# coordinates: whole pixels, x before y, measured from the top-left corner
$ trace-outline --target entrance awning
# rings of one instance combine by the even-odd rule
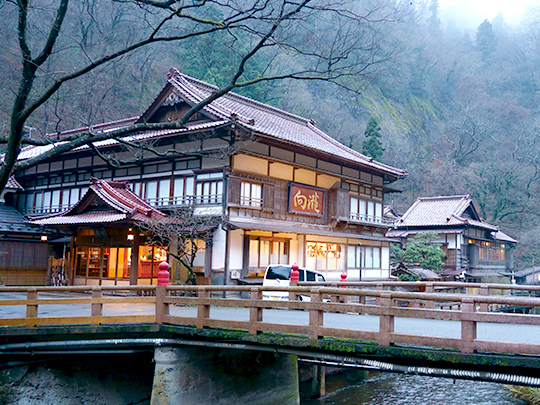
[[[249,218],[229,218],[228,224],[235,228],[244,229],[276,232],[300,234],[305,234],[320,235],[332,237],[351,238],[378,241],[397,242],[400,240],[388,238],[383,236],[379,236],[341,232],[336,232],[329,226],[297,223]]]

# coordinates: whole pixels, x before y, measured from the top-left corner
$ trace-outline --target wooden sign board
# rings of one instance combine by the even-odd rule
[[[325,190],[317,188],[302,185],[294,183],[289,183],[289,212],[317,216],[322,216],[323,214]]]

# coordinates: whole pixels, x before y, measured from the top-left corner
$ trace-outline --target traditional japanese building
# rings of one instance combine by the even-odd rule
[[[514,266],[513,254],[517,241],[499,230],[499,228],[486,222],[479,216],[478,211],[469,195],[459,195],[456,196],[420,197],[394,225],[394,229],[388,232],[387,236],[401,239],[404,246],[408,239],[422,232],[431,231],[438,233],[438,238],[436,242],[440,243],[445,254],[445,262],[441,275],[451,278],[462,275],[471,281],[487,282],[508,281]]]
[[[221,224],[215,228],[208,248],[195,262],[199,282],[219,284],[260,277],[269,263],[297,264],[324,273],[331,281],[346,272],[349,280],[389,278],[389,240],[385,235],[393,223],[383,215],[385,193],[395,192],[390,183],[406,176],[406,172],[371,159],[341,144],[317,128],[313,121],[230,92],[206,106],[181,129],[150,130],[125,138],[124,142],[109,140],[73,150],[18,175],[17,179],[25,188],[15,196],[14,205],[25,215],[36,218],[33,222],[68,230],[73,237],[70,280],[73,284],[148,282],[140,269],[128,272],[120,271],[121,257],[140,257],[143,249],[149,249],[144,238],[127,241],[130,228],[136,228],[125,215],[121,220],[107,221],[95,213],[103,209],[102,202],[94,207],[90,201],[107,200],[96,187],[106,188],[102,180],[126,184],[126,189],[146,205],[166,214],[183,207],[192,207],[194,215],[222,217]],[[216,91],[215,87],[180,73],[173,68],[163,89],[142,116],[91,127],[95,131],[106,131],[136,123],[156,123],[176,120],[194,105]],[[20,160],[45,152],[50,147],[27,147],[21,152]],[[91,211],[97,216],[91,221],[82,218]],[[98,267],[96,272],[90,270],[90,257]],[[136,256],[130,251],[120,252],[127,248],[140,250]],[[72,134],[89,129],[80,128],[68,132]],[[143,147],[132,146],[144,140]],[[61,139],[63,134],[55,134],[55,139]],[[111,210],[112,199],[106,205]]]

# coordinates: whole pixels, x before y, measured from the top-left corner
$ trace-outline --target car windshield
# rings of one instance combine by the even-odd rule
[[[281,280],[289,280],[291,268],[290,267],[282,266],[272,266],[270,267],[269,267],[266,274],[266,278],[276,280],[276,279]]]
[[[270,266],[266,273],[266,280],[290,280],[290,276],[291,268],[290,266]],[[299,281],[304,281],[304,269],[299,269]]]
[[[323,276],[319,274],[315,273],[311,271],[308,270],[306,271],[307,275],[307,281],[315,281],[324,282],[325,280]]]

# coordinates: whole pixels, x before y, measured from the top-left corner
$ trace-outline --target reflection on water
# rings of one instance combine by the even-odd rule
[[[326,395],[319,399],[302,399],[301,405],[361,404],[404,405],[507,405],[524,405],[525,402],[514,398],[505,390],[501,384],[461,380],[389,373],[377,372],[364,372],[360,373],[352,371],[326,377]]]

